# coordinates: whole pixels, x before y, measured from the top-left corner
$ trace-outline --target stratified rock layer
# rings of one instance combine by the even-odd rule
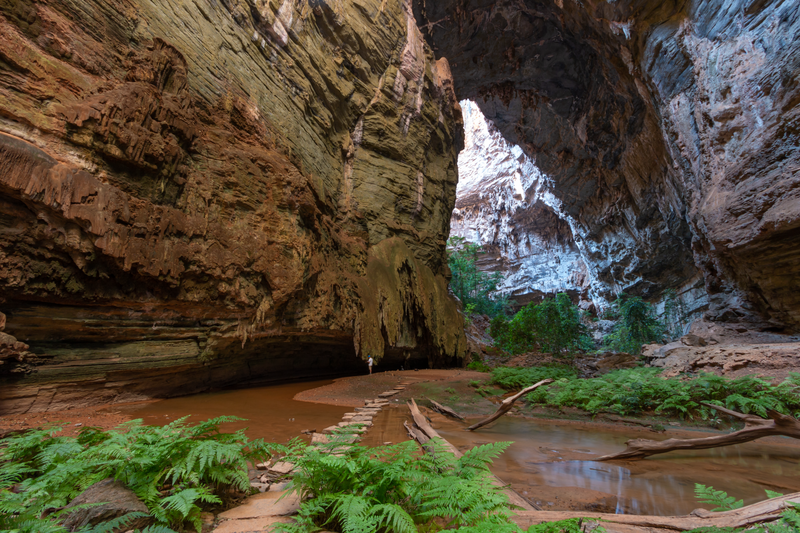
[[[800,266],[800,44],[800,4],[794,1],[699,0],[694,2],[565,0],[541,3],[530,0],[446,0],[435,2],[416,0],[414,6],[418,22],[439,55],[449,59],[459,98],[475,98],[485,115],[511,143],[518,144],[553,181],[553,190],[564,212],[577,223],[572,232],[584,236],[587,266],[600,283],[650,297],[669,287],[691,286],[700,272],[710,299],[709,318],[767,327],[796,329],[800,324],[800,293],[795,288]]]
[[[455,301],[448,296],[444,250],[457,179],[456,155],[461,143],[461,118],[446,60],[435,62],[406,6],[399,1],[313,2],[242,0],[56,0],[45,3],[13,1],[0,4],[0,295],[9,333],[30,346],[25,367],[0,376],[0,412],[53,409],[77,403],[129,400],[263,380],[347,372],[364,365],[359,356],[373,355],[428,365],[457,361],[466,345]]]
[[[557,292],[569,292],[574,296],[588,298],[588,291],[592,284],[568,222],[549,201],[554,201],[545,177],[518,146],[510,146],[492,124],[487,123],[475,102],[461,101],[465,130],[465,146],[459,155],[459,181],[451,224],[451,236],[463,237],[469,242],[481,244],[484,252],[478,257],[477,266],[482,271],[503,273],[503,279],[497,289],[519,304],[524,304]]]

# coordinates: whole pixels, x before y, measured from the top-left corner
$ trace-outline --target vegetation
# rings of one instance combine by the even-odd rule
[[[737,500],[723,491],[708,487],[701,484],[695,484],[695,493],[700,503],[717,506],[711,510],[716,512],[734,510],[743,507],[743,500]],[[779,520],[766,524],[762,530],[768,533],[797,533],[800,529],[800,504],[793,502],[786,502],[790,504],[783,511]],[[692,530],[686,533],[734,533],[746,531],[748,529],[730,528],[706,527]],[[766,489],[767,498],[779,497],[783,495]]]
[[[224,503],[221,496],[232,488],[244,492],[249,491],[248,462],[268,458],[269,447],[260,441],[249,441],[242,430],[232,433],[220,433],[220,423],[242,420],[235,417],[219,417],[188,427],[185,417],[163,427],[145,426],[138,420],[121,425],[118,429],[105,432],[93,427],[84,428],[77,438],[57,436],[58,427],[32,431],[0,440],[0,530],[11,530],[21,533],[66,532],[57,522],[60,511],[43,518],[48,511],[61,508],[89,486],[106,478],[114,478],[130,488],[147,506],[155,524],[144,530],[149,533],[164,533],[188,527],[201,531],[201,509],[205,506]],[[114,525],[106,525],[93,531],[103,531]],[[123,521],[141,517],[129,515]]]
[[[497,294],[497,287],[503,276],[498,272],[490,275],[477,269],[476,262],[478,255],[482,253],[481,246],[467,242],[463,237],[451,237],[448,241],[448,262],[452,275],[450,286],[453,292],[463,302],[467,314],[475,313],[488,315],[492,317],[504,313],[508,306],[507,298]]]
[[[577,372],[571,367],[563,365],[553,365],[549,366],[527,367],[520,368],[504,367],[498,367],[492,370],[492,376],[490,383],[509,391],[520,390],[536,383],[544,379],[551,378],[557,380],[563,379],[570,380],[577,378]]]
[[[707,420],[716,416],[711,409],[701,406],[700,402],[714,403],[745,413],[752,413],[766,417],[768,408],[787,414],[800,415],[800,373],[793,373],[780,384],[775,385],[754,376],[745,376],[733,379],[708,374],[686,379],[660,377],[659,369],[641,368],[618,370],[592,379],[575,379],[574,371],[568,368],[550,367],[532,367],[523,369],[497,368],[492,371],[492,383],[509,390],[517,390],[548,377],[556,379],[555,383],[530,393],[526,398],[530,403],[558,407],[576,407],[592,413],[609,412],[630,415],[650,411],[661,414],[689,417],[698,415]]]
[[[502,315],[497,316],[491,321],[490,333],[495,340],[495,345],[514,354],[527,352],[539,345],[542,350],[558,356],[592,348],[592,342],[587,333],[588,329],[582,321],[581,311],[571,301],[566,293],[558,293],[555,298],[549,298],[537,304],[531,303],[524,307],[509,321]]]
[[[712,487],[699,484],[695,484],[695,492],[697,499],[701,503],[717,506],[710,511],[716,512],[733,510],[743,507],[743,500],[736,500],[733,496],[728,496],[726,492],[720,490],[716,490]]]
[[[529,528],[527,533],[583,533],[590,530],[584,528],[583,525],[584,519],[580,518],[574,518],[553,522],[547,522],[540,524],[533,525]],[[592,532],[603,533],[607,530],[601,526],[598,526],[591,530]]]
[[[616,321],[613,331],[604,340],[604,345],[609,349],[616,351],[634,354],[639,354],[643,344],[659,341],[663,339],[665,332],[665,326],[656,316],[652,305],[645,302],[639,297],[629,296],[624,293],[620,293],[608,316]]]
[[[483,531],[520,531],[509,519],[508,499],[501,488],[492,484],[488,466],[509,444],[502,442],[476,447],[457,459],[437,438],[425,445],[430,453],[421,453],[414,441],[373,448],[346,444],[346,433],[341,432],[329,443],[318,448],[308,446],[296,441],[291,444],[287,458],[296,465],[291,487],[304,499],[295,524],[281,524],[282,531],[294,533],[317,531],[321,528],[346,533],[381,531],[400,533],[415,533],[419,531],[437,531],[442,528],[433,520],[446,520],[447,526],[463,533]]]
[[[468,369],[477,371],[482,372],[487,372],[491,371],[491,368],[481,360],[477,359],[470,362],[467,366]]]

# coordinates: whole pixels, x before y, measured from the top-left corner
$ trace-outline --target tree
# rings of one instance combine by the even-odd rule
[[[652,305],[643,301],[639,296],[629,296],[624,293],[620,293],[613,305],[611,314],[617,318],[613,331],[604,340],[608,348],[617,351],[635,354],[640,353],[643,344],[662,340],[665,330],[664,324],[657,319]]]
[[[532,350],[538,342],[542,350],[560,355],[591,347],[591,340],[588,336],[586,327],[581,320],[581,312],[571,301],[567,293],[558,293],[555,298],[548,298],[538,304],[531,303],[523,308],[508,322],[499,316],[492,321],[490,333],[500,347],[513,353],[521,353]]]
[[[450,287],[453,292],[462,302],[466,308],[470,308],[476,313],[494,316],[505,312],[508,305],[507,299],[497,294],[497,287],[502,280],[502,275],[498,272],[490,274],[479,270],[476,265],[478,255],[483,253],[480,245],[467,242],[464,237],[451,237],[448,241],[448,262],[452,275]]]

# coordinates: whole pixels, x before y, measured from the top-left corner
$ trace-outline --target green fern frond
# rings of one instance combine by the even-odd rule
[[[733,497],[728,495],[725,491],[720,490],[716,490],[712,487],[699,484],[695,484],[695,494],[699,502],[707,504],[716,505],[717,507],[711,510],[715,512],[720,511],[727,511],[737,509],[743,507],[743,500],[737,500]]]

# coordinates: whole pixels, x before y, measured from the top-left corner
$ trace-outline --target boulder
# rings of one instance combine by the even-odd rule
[[[76,510],[67,514],[62,525],[70,531],[76,531],[85,526],[94,526],[114,519],[130,513],[148,513],[148,509],[135,493],[120,482],[109,478],[93,484],[71,501],[64,509],[79,507]],[[152,520],[150,516],[133,519],[114,531],[117,532],[124,532],[147,526]],[[80,507],[87,504],[101,504],[88,507]]]

